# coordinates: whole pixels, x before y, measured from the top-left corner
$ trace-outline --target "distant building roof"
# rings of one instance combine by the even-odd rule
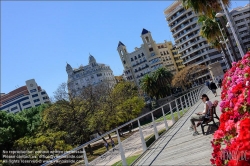
[[[149,33],[149,31],[143,28],[141,35],[143,35]]]
[[[119,48],[120,45],[125,46],[121,41],[119,41],[118,46]]]

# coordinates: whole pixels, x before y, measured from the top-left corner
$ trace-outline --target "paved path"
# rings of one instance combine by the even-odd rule
[[[203,102],[199,101],[193,106],[192,106],[190,110],[172,126],[168,132],[161,136],[158,141],[153,144],[140,158],[134,165],[210,165],[210,160],[212,151],[211,142],[213,135],[211,134],[215,131],[215,127],[211,126],[205,127],[205,132],[209,130],[208,135],[202,135],[201,128],[202,127],[198,127],[198,131],[201,135],[194,136],[187,130],[190,125],[190,120],[189,122],[190,117],[193,113],[203,111]],[[208,90],[208,95],[211,101],[217,100],[220,101],[220,95],[216,97]],[[219,106],[218,105],[216,110],[219,117],[220,115]],[[217,94],[219,94],[222,92],[220,90],[217,90]]]
[[[122,142],[123,147],[125,154],[126,158],[128,156],[139,154],[143,153],[142,152],[142,147],[141,140],[138,129],[137,128],[137,132],[136,132],[131,136]],[[91,165],[111,165],[121,160],[120,154],[118,150],[113,151],[111,148],[110,150],[101,156],[90,162]],[[146,125],[148,126],[143,126],[142,130],[143,132],[144,138],[154,133],[152,125]],[[158,131],[165,128],[165,126],[164,121],[162,122],[157,123],[157,127]],[[169,126],[173,125],[171,120],[167,120]],[[118,145],[114,148],[119,149]]]

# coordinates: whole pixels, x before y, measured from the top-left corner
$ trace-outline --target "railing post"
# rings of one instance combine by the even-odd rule
[[[182,101],[182,97],[181,95],[180,100],[181,105],[183,116],[184,114],[184,109]]]
[[[159,136],[156,125],[154,118],[153,113],[151,113],[153,124],[154,128],[155,140],[157,140]]]
[[[137,120],[138,122],[139,130],[142,144],[143,151],[144,153],[147,149],[147,148],[143,134],[143,133],[141,128],[139,119]]]
[[[85,149],[83,146],[83,152],[84,158],[85,166],[88,166],[88,161]]]
[[[120,138],[119,133],[117,128],[116,131],[116,132],[119,145],[119,151],[121,156],[122,164],[123,166],[127,166],[127,164],[124,152]]]
[[[180,119],[180,115],[178,103],[176,98],[175,101],[177,111],[178,119]]]
[[[194,95],[194,91],[192,91],[191,96],[192,94],[193,106],[195,104]]]
[[[191,104],[192,107],[194,104],[192,98],[191,92],[189,93]]]
[[[175,122],[175,121],[172,109],[171,103],[170,101],[169,105],[171,113],[172,121],[173,125]]]
[[[189,106],[187,101],[186,94],[184,96],[184,100],[186,108],[188,109]]]
[[[169,127],[168,126],[168,125],[164,111],[164,108],[162,106],[162,112],[164,119],[164,121],[165,125],[167,131]]]

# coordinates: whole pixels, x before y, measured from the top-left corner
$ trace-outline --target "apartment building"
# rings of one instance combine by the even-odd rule
[[[161,67],[164,67],[172,73],[174,74],[183,68],[179,63],[182,61],[178,61],[179,67],[177,65],[174,58],[178,58],[175,47],[173,47],[172,43],[165,40],[165,41],[161,43],[157,43],[154,41],[150,31],[143,29],[141,33],[142,42],[143,42],[139,48],[137,47],[136,46],[134,51],[129,53],[127,50],[126,46],[120,41],[118,44],[117,50],[118,52],[124,68],[124,77],[127,79],[125,80],[134,81],[138,87],[140,83],[140,81],[144,75],[148,74],[156,70]]]
[[[164,12],[167,21],[175,41],[175,45],[178,50],[178,53],[181,54],[180,57],[183,61],[183,64],[186,66],[193,64],[203,65],[207,65],[219,61],[221,64],[223,69],[227,68],[226,67],[221,53],[220,53],[215,49],[210,46],[204,38],[200,36],[200,26],[197,22],[197,15],[190,9],[185,9],[180,1],[176,1],[165,9]],[[211,77],[208,71],[206,73],[196,78],[196,83],[202,83]]]
[[[233,9],[229,12],[231,17],[231,20],[233,24],[240,43],[242,47],[244,53],[246,53],[249,49],[250,51],[250,4],[245,5],[247,6],[242,7],[238,7]],[[239,51],[237,47],[232,33],[230,28],[228,28],[230,35],[230,36],[234,43],[238,57],[241,57]]]
[[[32,79],[26,81],[26,86],[23,86],[16,89],[6,94],[1,94],[0,106],[0,110],[2,111],[6,111],[10,113],[16,113],[29,108],[38,106],[45,103],[49,103],[50,101],[48,96],[45,90],[44,90],[39,86],[37,84],[34,79]]]
[[[69,92],[81,92],[78,90],[80,90],[88,86],[89,85],[97,85],[102,82],[107,81],[105,82],[109,82],[110,86],[114,86],[116,83],[115,76],[114,78],[113,72],[109,66],[104,64],[98,63],[97,63],[95,58],[91,55],[89,55],[89,61],[88,65],[84,66],[82,65],[78,68],[74,69],[70,66],[72,65],[67,64],[66,69],[66,71],[68,75],[68,86]]]

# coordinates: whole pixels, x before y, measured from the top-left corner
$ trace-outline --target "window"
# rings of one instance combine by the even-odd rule
[[[134,61],[132,57],[131,59],[131,62]]]
[[[34,103],[41,101],[39,100],[41,99],[38,99],[34,100]]]
[[[123,55],[123,53],[120,49],[120,54]]]
[[[42,105],[40,104],[36,104],[38,105],[34,105],[37,106]]]
[[[27,105],[30,104],[30,101],[28,102],[26,102],[21,105],[25,106]]]
[[[124,59],[123,63],[126,64],[126,61]]]
[[[41,92],[41,96],[42,95],[46,94],[46,92]]]
[[[30,89],[30,93],[36,92],[36,89],[32,89],[31,91]]]
[[[149,39],[147,35],[145,38],[147,44],[148,42],[149,44]]]
[[[17,105],[16,107],[11,108],[11,111],[13,111],[17,109]]]
[[[152,46],[150,49],[149,47],[149,51],[152,52],[153,50]]]
[[[42,98],[44,99],[42,100],[45,100],[49,98],[46,96]]]
[[[38,94],[35,94],[31,96],[33,97],[33,98],[38,96]]]

